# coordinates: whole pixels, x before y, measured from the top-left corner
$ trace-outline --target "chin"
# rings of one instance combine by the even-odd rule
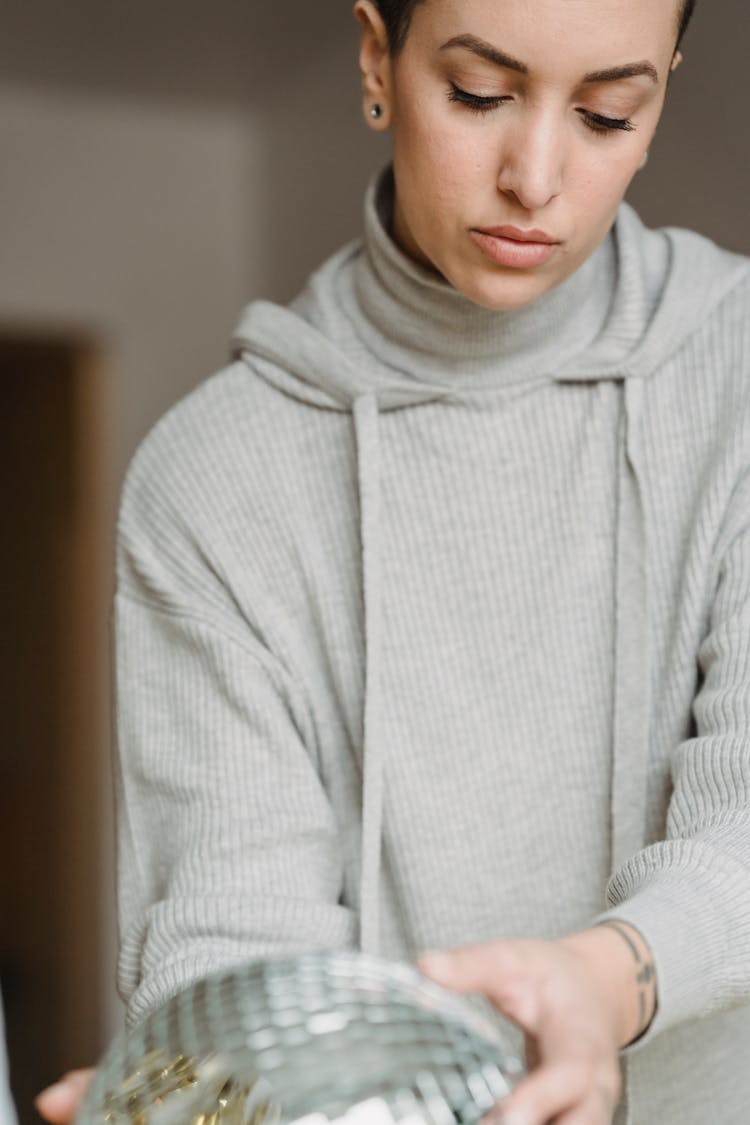
[[[500,277],[496,273],[491,276],[462,277],[452,283],[465,297],[481,307],[496,311],[510,311],[528,306],[551,290],[561,279],[548,276],[544,277],[538,273],[516,271],[514,274]]]

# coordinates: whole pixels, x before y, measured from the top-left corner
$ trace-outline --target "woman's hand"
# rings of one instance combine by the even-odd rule
[[[74,1121],[78,1113],[84,1097],[93,1078],[94,1068],[70,1071],[57,1082],[41,1092],[34,1101],[40,1115],[55,1125],[68,1125]]]
[[[653,1016],[656,1001],[654,969],[648,949],[639,932],[621,922],[611,922],[557,941],[519,940],[494,942],[425,956],[419,960],[419,968],[434,981],[463,993],[483,993],[505,1015],[525,1031],[528,1074],[499,1106],[493,1118],[509,1125],[604,1125],[610,1123],[620,1092],[619,1050],[643,1032]]]

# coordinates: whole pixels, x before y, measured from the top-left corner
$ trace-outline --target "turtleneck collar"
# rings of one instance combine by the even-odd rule
[[[615,289],[616,251],[611,233],[575,273],[529,306],[509,311],[494,311],[475,304],[438,275],[406,256],[391,235],[394,201],[394,176],[390,165],[370,181],[364,202],[364,251],[356,257],[345,311],[361,345],[386,367],[423,382],[458,388],[480,387],[546,378],[589,348],[604,328]]]

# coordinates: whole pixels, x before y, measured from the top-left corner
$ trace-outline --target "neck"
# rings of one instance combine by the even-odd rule
[[[433,267],[414,259],[400,242],[395,222],[395,190],[391,166],[372,181],[365,200],[365,251],[355,265],[354,285],[360,336],[373,356],[392,368],[444,386],[484,386],[544,378],[590,346],[605,324],[614,289],[616,253],[609,237],[575,273],[531,305],[508,311],[497,311],[477,305],[451,286]]]

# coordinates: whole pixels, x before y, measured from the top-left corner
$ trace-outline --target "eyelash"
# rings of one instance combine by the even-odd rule
[[[475,114],[484,114],[511,99],[503,96],[485,98],[469,93],[451,82],[447,100],[463,105]],[[589,129],[593,132],[601,135],[619,131],[633,131],[636,127],[630,119],[609,118],[589,111],[577,110]]]

